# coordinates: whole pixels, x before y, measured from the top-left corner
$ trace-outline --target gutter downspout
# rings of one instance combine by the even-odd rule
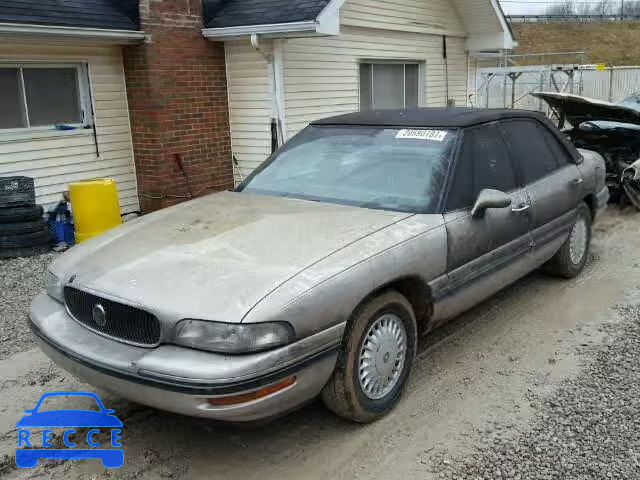
[[[258,35],[254,33],[250,36],[252,48],[259,52],[267,62],[268,68],[269,87],[270,91],[272,107],[272,121],[276,126],[276,138],[272,140],[272,153],[275,148],[280,146],[284,143],[286,134],[283,81],[283,61],[282,40],[273,40],[273,53],[265,53],[260,44]],[[273,141],[275,139],[275,146]]]

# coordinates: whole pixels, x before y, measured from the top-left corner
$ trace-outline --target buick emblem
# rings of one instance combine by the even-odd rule
[[[106,312],[103,306],[99,303],[93,307],[92,312],[93,319],[97,325],[101,327],[105,326],[107,321]]]

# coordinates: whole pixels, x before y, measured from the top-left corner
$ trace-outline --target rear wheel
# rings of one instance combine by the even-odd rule
[[[381,294],[360,307],[348,324],[341,350],[334,373],[322,393],[323,401],[328,408],[343,418],[362,423],[372,422],[388,413],[400,399],[408,378],[415,355],[417,332],[415,316],[412,307],[405,297],[393,290]]]
[[[582,203],[578,209],[577,217],[575,222],[566,241],[547,265],[547,270],[554,274],[567,278],[572,278],[578,275],[584,267],[588,255],[591,237],[591,214],[589,209],[586,204]]]

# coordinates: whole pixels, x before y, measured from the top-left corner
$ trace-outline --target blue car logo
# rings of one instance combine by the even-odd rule
[[[120,443],[122,422],[113,414],[114,410],[105,408],[97,395],[90,392],[63,391],[43,394],[34,408],[25,410],[26,415],[17,422],[18,432],[18,447],[15,453],[15,461],[17,466],[23,468],[32,468],[36,466],[40,458],[57,459],[100,459],[104,467],[111,468],[120,468],[124,462],[124,452]],[[58,396],[81,396],[93,398],[100,410],[64,409],[39,411],[45,399]],[[63,443],[68,448],[52,448],[53,428],[65,428],[62,437]],[[110,429],[110,448],[100,448],[100,443],[96,438],[101,432],[101,430]],[[42,428],[40,443],[34,432],[28,429],[33,427]],[[85,435],[79,435],[75,428],[90,427]],[[85,438],[88,448],[75,448]],[[38,448],[39,442],[42,448]]]

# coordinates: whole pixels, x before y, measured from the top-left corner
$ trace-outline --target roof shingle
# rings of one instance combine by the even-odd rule
[[[0,0],[0,23],[11,23],[49,25],[122,30],[140,30],[138,0]]]
[[[330,0],[204,0],[204,22],[205,28],[219,28],[241,26],[273,24],[308,21],[314,21],[325,7],[329,4]]]

